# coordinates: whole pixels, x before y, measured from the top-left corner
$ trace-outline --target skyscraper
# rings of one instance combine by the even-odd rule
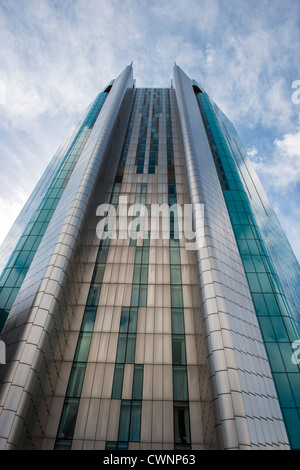
[[[0,364],[0,440],[2,449],[138,449],[142,450],[259,449],[279,449],[300,448],[299,424],[300,402],[299,345],[300,269],[292,250],[233,126],[201,86],[174,64],[171,88],[137,88],[131,64],[97,96],[75,131],[55,155],[2,245],[0,286],[1,340],[5,346],[5,364]]]

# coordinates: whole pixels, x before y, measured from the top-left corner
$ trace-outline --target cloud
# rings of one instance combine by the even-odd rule
[[[259,153],[258,149],[254,146],[248,150],[248,154],[256,171],[259,176],[275,210],[283,228],[287,235],[291,245],[298,260],[300,260],[300,232],[299,228],[300,210],[300,130],[293,133],[287,133],[281,138],[275,138],[273,145],[273,150],[271,157],[267,158]]]
[[[296,186],[300,184],[300,129],[298,132],[285,134],[281,139],[277,138],[274,142],[274,151],[271,159],[266,159],[259,155],[257,150],[254,146],[248,153],[253,162],[255,169],[264,179],[269,189],[278,192],[287,191],[289,192],[296,188]]]
[[[81,114],[99,91],[127,65],[133,61],[137,86],[169,86],[174,60],[192,78],[198,80],[236,126],[239,133],[247,137],[245,146],[256,145],[261,159],[259,171],[266,175],[271,171],[273,184],[284,185],[290,180],[293,187],[297,187],[296,174],[290,169],[298,162],[296,150],[291,150],[298,145],[297,132],[291,132],[296,107],[291,100],[291,83],[297,79],[300,41],[298,23],[300,4],[291,0],[254,0],[248,3],[237,0],[169,0],[63,0],[2,0],[0,4],[1,58],[0,84],[4,85],[5,95],[0,89],[0,123],[2,181],[7,181],[0,189],[0,202],[10,193],[16,201],[28,195],[32,184],[24,180],[24,174],[29,174],[35,182],[72,125],[76,124]],[[267,139],[272,143],[271,152],[266,153],[260,142]],[[13,192],[16,181],[22,189],[18,196]],[[1,212],[4,221],[7,207],[3,201]],[[270,160],[274,169],[267,169]],[[285,160],[285,167],[279,157]]]

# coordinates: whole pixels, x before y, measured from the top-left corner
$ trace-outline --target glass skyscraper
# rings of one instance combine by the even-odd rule
[[[251,449],[300,449],[300,427],[300,268],[284,233],[232,124],[200,85],[174,64],[171,88],[138,88],[133,77],[133,68],[130,64],[118,77],[109,83],[90,106],[79,125],[53,158],[2,245],[0,253],[0,339],[6,350],[5,363],[0,364],[0,449],[180,450]]]

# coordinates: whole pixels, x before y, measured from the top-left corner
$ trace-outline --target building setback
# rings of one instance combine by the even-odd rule
[[[200,85],[174,64],[171,88],[137,88],[133,76],[133,69],[131,64],[95,98],[77,128],[55,155],[2,245],[0,255],[0,304],[1,346],[5,351],[0,369],[0,449],[118,449],[131,450],[300,449],[300,377],[297,351],[300,346],[300,267],[232,124]],[[192,209],[192,240],[178,234],[188,208]],[[155,212],[158,206],[167,210],[162,217]],[[153,237],[153,226],[158,227],[158,236]]]

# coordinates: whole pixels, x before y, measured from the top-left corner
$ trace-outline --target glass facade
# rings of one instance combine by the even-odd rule
[[[43,237],[73,170],[94,124],[106,99],[108,92],[101,92],[90,107],[88,112],[61,160],[60,164],[54,173],[45,193],[39,205],[32,215],[26,226],[1,275],[0,282],[0,332],[12,306],[36,252]]]
[[[230,218],[248,282],[254,305],[263,337],[287,429],[292,446],[300,448],[300,437],[298,431],[300,423],[300,411],[298,398],[299,392],[299,365],[292,361],[293,350],[292,346],[299,337],[299,310],[292,310],[279,277],[270,253],[272,248],[270,241],[264,237],[260,225],[261,218],[256,217],[256,204],[252,203],[253,195],[251,174],[245,171],[243,176],[240,169],[243,164],[242,155],[244,151],[237,142],[235,134],[231,133],[226,120],[222,121],[222,114],[214,105],[206,93],[201,92],[196,95],[205,126]],[[259,199],[260,212],[264,211],[264,227],[268,222],[269,214],[261,199]],[[270,216],[270,226],[274,221]],[[290,258],[294,255],[290,251]]]
[[[275,251],[281,230],[232,125],[196,82],[189,79],[178,66],[174,66],[174,82],[170,88],[136,88],[132,75],[132,66],[128,66],[94,101],[76,132],[64,147],[43,182],[35,208],[27,214],[26,222],[1,276],[2,339],[7,345],[7,364],[0,371],[0,449],[141,450],[272,449],[299,448],[299,367],[292,357],[299,336],[298,283],[299,267],[290,254],[291,263],[278,269],[282,252]],[[185,207],[196,202],[204,204],[204,244],[190,251],[180,230]],[[197,241],[200,237],[198,221],[200,213],[193,208],[193,229]],[[98,232],[100,212],[102,232]]]

